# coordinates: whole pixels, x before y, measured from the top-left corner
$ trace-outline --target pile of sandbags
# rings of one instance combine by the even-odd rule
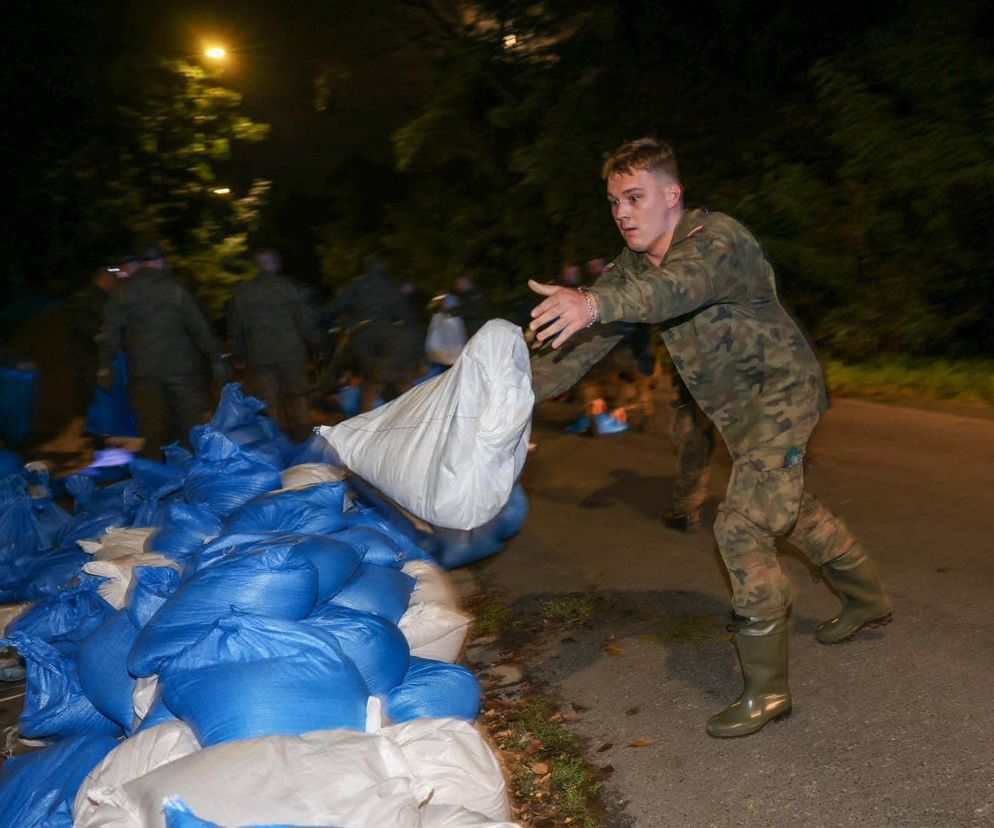
[[[317,472],[325,481],[285,487],[288,468],[305,463],[308,476],[327,459],[319,444],[292,445],[231,385],[214,421],[192,432],[193,454],[173,447],[162,464],[136,460],[131,479],[100,489],[84,479],[70,484],[78,509],[72,517],[52,502],[35,503],[15,481],[5,477],[0,517],[0,561],[22,562],[29,550],[44,560],[62,555],[37,578],[38,569],[16,567],[5,581],[10,597],[31,599],[34,605],[8,626],[0,645],[15,648],[27,664],[27,693],[19,727],[22,737],[49,742],[49,747],[8,761],[0,778],[0,812],[20,826],[235,825],[266,823],[309,825],[485,826],[506,824],[509,814],[502,776],[492,753],[473,725],[481,692],[474,676],[457,662],[471,621],[429,550],[439,547],[415,531],[405,531],[342,480],[341,471]]]

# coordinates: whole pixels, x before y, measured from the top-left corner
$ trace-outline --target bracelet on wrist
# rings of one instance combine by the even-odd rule
[[[594,297],[587,288],[583,286],[580,286],[576,288],[584,297],[586,303],[589,316],[589,320],[585,327],[588,328],[597,322],[598,314],[597,306]]]

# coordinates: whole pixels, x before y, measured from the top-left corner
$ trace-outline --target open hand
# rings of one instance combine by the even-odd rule
[[[529,288],[546,298],[531,311],[532,320],[529,327],[536,335],[539,342],[544,342],[555,336],[551,343],[553,348],[559,348],[574,334],[588,326],[591,320],[591,314],[584,294],[577,290],[554,285],[544,284],[530,279],[528,283]]]

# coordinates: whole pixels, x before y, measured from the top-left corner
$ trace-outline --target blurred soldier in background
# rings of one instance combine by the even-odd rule
[[[455,280],[454,293],[459,301],[460,314],[466,329],[467,338],[471,338],[488,319],[488,315],[486,297],[470,276],[462,275]]]
[[[677,475],[671,494],[670,504],[663,517],[664,523],[670,528],[685,532],[699,528],[703,507],[710,495],[710,462],[715,446],[715,431],[714,426],[691,395],[686,385],[678,373],[674,372],[672,381],[676,397],[672,402],[673,410],[669,433],[675,449],[677,462]]]
[[[227,381],[228,371],[221,358],[221,348],[205,316],[189,292],[171,275],[163,250],[151,245],[140,254],[138,268],[124,281],[105,306],[99,338],[97,382],[108,391],[113,381],[111,366],[117,351],[123,346],[128,358],[130,395],[141,433],[146,440],[143,452],[146,457],[160,460],[162,445],[175,440],[186,440],[190,428],[201,422],[211,406],[203,360],[207,360],[216,382],[220,385]]]
[[[247,366],[250,391],[266,403],[270,413],[294,440],[300,441],[308,436],[311,426],[307,396],[309,388],[308,369],[309,357],[316,357],[323,348],[323,336],[299,287],[282,273],[281,258],[275,250],[264,249],[255,254],[256,276],[238,286],[228,306],[228,334],[236,364]]]
[[[336,386],[343,374],[350,374],[352,381],[362,384],[360,411],[369,411],[387,393],[399,394],[409,389],[413,383],[427,368],[424,352],[425,330],[417,312],[389,276],[386,262],[375,256],[363,275],[346,286],[325,308],[322,315],[330,320],[342,331],[329,370],[329,382]]]

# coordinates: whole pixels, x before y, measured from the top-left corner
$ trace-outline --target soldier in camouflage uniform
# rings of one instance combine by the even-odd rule
[[[276,251],[267,249],[256,252],[257,276],[238,286],[228,306],[228,332],[235,360],[248,366],[250,390],[267,404],[268,410],[294,440],[303,440],[310,434],[311,426],[307,396],[309,391],[308,364],[310,355],[319,353],[323,343],[323,336],[299,287],[282,273],[281,259]]]
[[[738,700],[708,721],[708,734],[719,737],[748,735],[789,712],[792,704],[787,677],[787,612],[791,603],[791,587],[776,558],[775,540],[784,536],[825,571],[844,599],[838,616],[820,625],[815,635],[822,644],[847,640],[867,625],[889,621],[892,607],[867,553],[845,526],[804,489],[803,462],[809,436],[828,403],[821,368],[804,335],[778,302],[773,271],[755,238],[739,223],[723,214],[683,209],[683,193],[671,148],[648,138],[621,146],[603,167],[612,214],[628,246],[589,290],[572,290],[530,281],[531,288],[546,297],[532,312],[532,329],[553,346],[532,360],[536,399],[552,397],[568,388],[617,342],[611,322],[660,323],[665,343],[687,388],[726,442],[733,461],[731,478],[714,526],[717,543],[730,576],[733,608],[739,619],[735,640],[744,676],[744,691]]]
[[[111,364],[122,343],[128,358],[129,378],[128,390],[145,444],[142,454],[153,459],[161,459],[161,447],[166,442],[186,438],[191,427],[202,422],[211,405],[202,361],[206,358],[219,385],[227,379],[227,370],[221,358],[220,346],[205,316],[188,291],[171,275],[163,251],[154,246],[143,251],[139,268],[121,284],[104,308],[100,333],[97,382],[108,391],[112,384]]]

